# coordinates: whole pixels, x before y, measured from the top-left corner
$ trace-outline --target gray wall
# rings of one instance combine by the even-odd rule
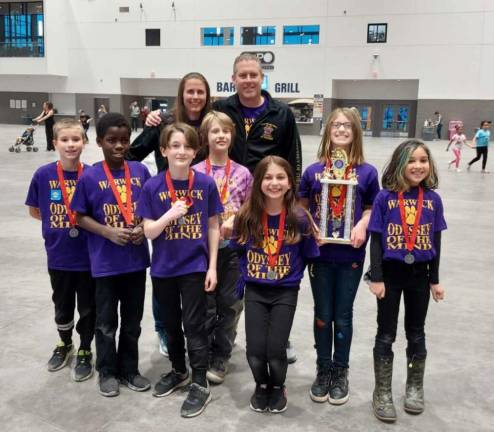
[[[42,112],[42,104],[50,99],[47,93],[16,92],[0,92],[0,123],[21,124],[26,124],[26,120],[22,117],[36,117]],[[10,99],[19,100],[27,100],[27,109],[14,109],[10,108]]]

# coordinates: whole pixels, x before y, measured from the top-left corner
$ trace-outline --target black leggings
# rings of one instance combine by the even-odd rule
[[[407,356],[423,360],[427,355],[424,329],[430,296],[429,273],[429,263],[417,263],[410,265],[395,260],[391,261],[383,261],[383,276],[385,287],[385,295],[383,299],[377,300],[378,312],[377,320],[378,329],[375,341],[374,353],[384,357],[392,356],[392,345],[396,337],[397,326],[401,296],[403,292],[405,319],[404,317],[405,330],[407,341]]]
[[[478,161],[482,156],[482,170],[485,170],[487,161],[488,151],[488,147],[486,146],[484,147],[476,147],[477,156],[471,160],[468,164],[468,166],[470,166],[474,163]]]
[[[245,321],[247,348],[247,359],[254,378],[257,384],[268,384],[272,386],[282,386],[285,382],[288,364],[286,354],[286,348],[296,308],[298,293],[298,287],[287,288],[247,284],[245,298]]]

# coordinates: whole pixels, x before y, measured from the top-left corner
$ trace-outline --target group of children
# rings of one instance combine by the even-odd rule
[[[199,134],[184,122],[167,126],[160,136],[160,151],[168,162],[168,169],[152,177],[142,163],[126,161],[131,131],[127,120],[118,113],[107,113],[96,126],[97,140],[105,159],[89,167],[78,162],[86,139],[79,123],[63,119],[54,127],[54,144],[59,153],[59,161],[40,167],[33,176],[26,203],[32,216],[41,220],[55,307],[55,320],[61,339],[47,365],[51,372],[65,367],[73,350],[72,335],[76,295],[80,319],[75,327],[81,338],[73,375],[76,381],[87,380],[93,373],[91,343],[94,334],[100,394],[115,397],[121,384],[135,391],[147,391],[152,385],[138,370],[138,343],[144,306],[146,270],[149,265],[154,295],[167,337],[171,369],[154,385],[153,396],[164,397],[187,385],[189,391],[180,411],[183,417],[199,416],[211,399],[209,383],[223,382],[235,337],[238,318],[245,304],[246,353],[256,386],[249,405],[253,411],[278,413],[287,410],[286,378],[287,366],[286,348],[295,313],[299,288],[307,263],[314,300],[314,332],[318,372],[309,392],[312,400],[340,405],[349,400],[348,372],[352,330],[353,304],[363,269],[368,230],[371,234],[371,290],[378,299],[378,328],[374,350],[375,386],[373,401],[375,415],[386,422],[397,419],[391,393],[393,353],[391,348],[395,338],[401,292],[405,299],[408,369],[405,410],[416,413],[423,411],[423,378],[426,354],[424,327],[430,290],[435,301],[445,296],[438,278],[441,231],[446,228],[440,197],[432,190],[437,187],[437,173],[428,148],[421,141],[409,140],[397,147],[383,175],[381,192],[376,169],[364,161],[360,120],[352,109],[336,109],[328,119],[316,162],[307,168],[298,189],[290,164],[278,156],[267,156],[256,167],[252,176],[247,169],[229,159],[228,154],[235,130],[232,120],[224,114],[213,111],[205,116]],[[350,244],[327,244],[319,232],[321,213],[321,177],[326,170],[333,170],[331,155],[336,150],[345,153],[350,169],[358,179]],[[332,233],[342,233],[341,211],[347,206],[345,185],[329,188],[329,223]],[[207,323],[208,309],[216,308],[222,319]],[[205,161],[190,167],[199,150],[207,152]],[[152,240],[151,260],[146,239]],[[185,339],[190,367],[186,363]]]

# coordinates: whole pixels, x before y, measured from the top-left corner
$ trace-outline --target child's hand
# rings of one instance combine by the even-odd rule
[[[430,288],[434,301],[437,302],[444,299],[444,296],[445,292],[443,287],[439,284],[430,284]]]
[[[350,237],[351,243],[354,248],[359,248],[365,241],[367,237],[367,230],[363,223],[360,223],[363,221],[359,221],[353,228],[351,231],[351,235]]]
[[[384,298],[385,294],[385,286],[384,282],[371,282],[369,288],[372,293],[378,298],[376,299],[380,299]]]
[[[139,245],[143,242],[145,237],[143,228],[140,224],[132,229],[130,236],[130,239],[134,245]]]
[[[205,288],[204,288],[206,292],[212,292],[215,290],[217,283],[217,276],[216,269],[209,269],[207,272],[205,280]]]
[[[145,126],[151,127],[155,126],[159,126],[161,123],[161,115],[160,117],[161,111],[159,110],[154,110],[156,111],[151,111],[147,116],[145,122]]]
[[[177,200],[166,213],[167,216],[173,221],[178,219],[183,216],[187,214],[188,210],[188,208],[184,200]]]
[[[107,239],[116,244],[121,246],[125,246],[127,244],[131,237],[131,229],[127,228],[108,227],[108,234],[106,237]]]
[[[232,235],[235,216],[236,215],[231,215],[228,219],[223,222],[220,228],[220,240],[229,239]]]

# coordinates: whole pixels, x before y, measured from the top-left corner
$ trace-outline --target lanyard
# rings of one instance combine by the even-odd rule
[[[416,238],[418,231],[418,227],[420,220],[423,207],[423,189],[420,185],[418,188],[418,192],[417,209],[411,235],[410,237],[409,232],[408,225],[406,222],[405,210],[404,205],[404,199],[403,192],[398,192],[398,198],[400,213],[401,221],[407,250],[410,252],[413,250],[415,244]]]
[[[221,204],[226,204],[226,200],[230,176],[231,166],[231,162],[229,158],[228,158],[226,163],[225,170],[225,174],[223,186],[222,186],[221,190],[222,191],[218,190],[220,193]],[[209,175],[212,171],[212,166],[209,158],[207,158],[205,162],[206,168],[206,174]]]
[[[194,178],[194,174],[193,170],[189,168],[188,179],[188,189],[186,197],[182,197],[179,199],[185,201],[187,207],[191,207],[193,204],[193,200],[191,196],[191,192],[193,184]],[[176,193],[171,177],[169,169],[167,170],[165,176],[165,181],[171,197],[172,203],[174,203],[178,200]]]
[[[279,223],[277,241],[277,245],[276,252],[272,255],[269,245],[266,248],[268,255],[268,266],[273,267],[276,265],[282,245],[284,236],[285,221],[286,215],[286,210],[283,208],[281,213],[279,217]],[[268,214],[264,211],[262,215],[262,220],[264,239],[264,244],[268,245],[268,238],[269,240],[268,231]]]
[[[127,162],[125,160],[124,162],[125,188],[126,186],[126,206],[124,206],[121,196],[117,189],[114,178],[106,162],[107,161],[103,161],[103,167],[107,178],[109,182],[115,198],[123,218],[128,226],[132,226],[133,224],[132,194],[130,178],[130,173]]]
[[[65,207],[66,207],[66,212],[68,216],[70,224],[73,228],[76,224],[76,217],[75,213],[69,208],[70,202],[66,188],[64,176],[63,169],[61,162],[57,160],[57,173],[60,186]],[[77,181],[82,173],[83,169],[83,165],[79,161],[77,172]]]

